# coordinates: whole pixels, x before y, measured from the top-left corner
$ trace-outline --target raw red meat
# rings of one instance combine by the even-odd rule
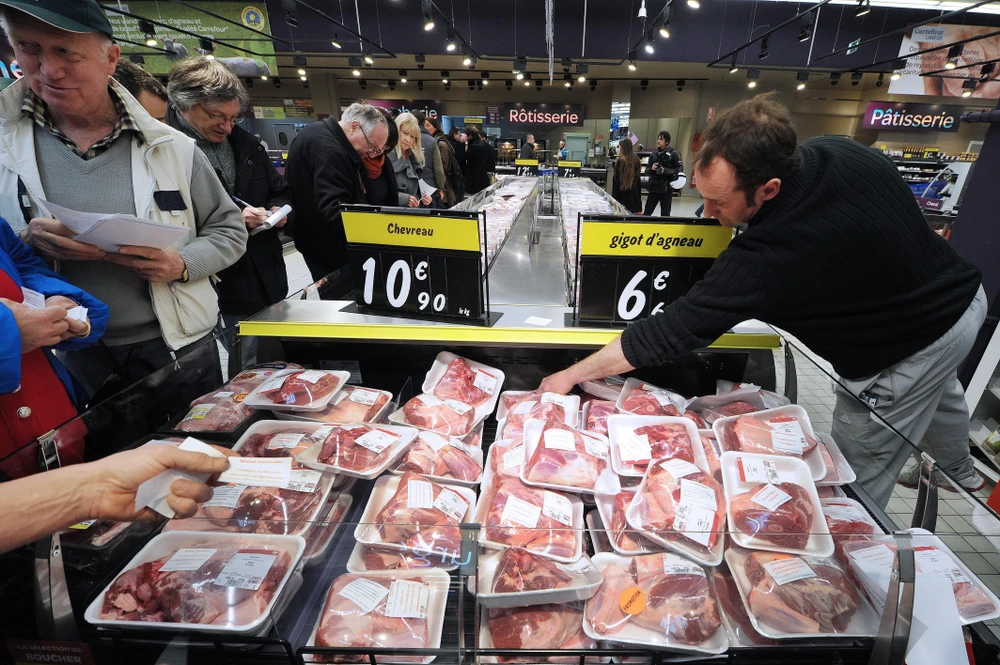
[[[721,485],[713,478],[693,465],[680,460],[659,460],[649,469],[638,494],[638,521],[632,525],[672,542],[680,541],[705,549],[712,549],[718,542],[725,523],[725,499]]]
[[[826,468],[826,474],[823,478],[824,481],[830,483],[836,483],[841,481],[839,472],[835,463],[826,445],[821,442],[819,442],[818,447],[822,459]]]
[[[632,573],[612,563],[602,570],[603,581],[596,594],[587,601],[585,612],[587,618],[596,632],[601,635],[610,635],[619,631],[630,621],[631,616],[622,611],[619,599],[622,592],[635,584]]]
[[[488,401],[492,396],[491,392],[482,389],[476,386],[477,373],[480,372],[492,378],[495,387],[497,377],[490,373],[482,370],[473,370],[465,359],[457,358],[450,363],[441,379],[434,385],[432,392],[435,396],[443,400],[453,399],[471,406],[478,406]]]
[[[384,578],[370,578],[363,575],[344,574],[335,580],[329,592],[315,638],[315,645],[323,647],[390,648],[405,649],[426,647],[428,639],[428,623],[426,618],[403,618],[386,616],[387,604],[393,580]],[[377,585],[383,587],[384,597],[369,611],[351,599],[354,587],[349,586],[360,579],[367,580],[370,589]],[[393,656],[391,662],[412,662],[422,658],[407,656]],[[406,578],[406,582],[417,582],[425,584],[420,578]],[[349,659],[366,661],[364,657],[349,657]],[[343,662],[343,657],[337,657],[335,662]]]
[[[387,550],[365,546],[363,557],[365,565],[369,570],[406,570],[413,569],[418,570],[454,566],[460,563],[455,557],[438,553],[418,552],[404,552],[393,550]]]
[[[615,413],[616,406],[614,402],[594,399],[589,402],[588,416],[586,424],[586,430],[599,433],[606,436],[608,433],[607,418]]]
[[[870,536],[875,534],[875,527],[861,515],[851,515],[852,511],[856,514],[857,510],[852,504],[825,504],[824,509],[824,517],[831,533],[835,540],[842,539],[855,539],[868,540]]]
[[[488,623],[494,648],[501,649],[556,650],[569,647],[565,645],[577,637],[582,627],[582,611],[571,606],[559,604],[546,604],[520,608],[490,609]],[[540,662],[537,658],[525,659],[509,656],[500,656],[497,661],[504,663],[517,662]],[[593,648],[589,645],[571,648]],[[557,662],[554,658],[548,662]],[[589,639],[585,643],[593,643]]]
[[[650,541],[633,528],[628,525],[626,519],[626,511],[635,496],[633,491],[623,490],[614,496],[612,516],[609,533],[618,549],[628,553],[644,553],[657,551],[661,548]]]
[[[572,517],[569,525],[550,517],[544,509],[547,495],[554,495],[549,500],[551,505],[567,504],[568,498],[557,492],[530,487],[517,480],[500,477],[494,480],[492,494],[488,512],[482,522],[486,539],[494,542],[525,549],[547,556],[563,558],[571,558],[577,554],[580,534],[577,530],[579,526]],[[512,498],[528,504],[528,509],[534,508],[540,511],[537,521],[533,524],[523,522],[523,513],[510,511],[505,516],[505,509]]]
[[[303,492],[274,487],[254,487],[234,485],[226,485],[216,488],[213,500],[201,505],[193,518],[169,522],[167,530],[209,530],[267,534],[300,535],[310,527],[309,519],[315,514],[323,498],[323,487],[318,483],[313,492]],[[233,507],[224,502],[211,503],[225,492],[237,491],[243,487]]]
[[[653,460],[664,459],[682,459],[694,463],[693,443],[686,427],[678,424],[661,424],[640,427],[634,430],[635,435],[648,437]],[[642,470],[648,465],[640,464],[635,466]]]
[[[295,457],[322,439],[317,439],[314,434],[307,432],[308,426],[294,425],[290,424],[276,430],[268,432],[257,432],[248,437],[246,441],[239,451],[240,455],[246,457]]]
[[[451,489],[433,482],[418,474],[407,472],[401,475],[397,491],[374,518],[384,543],[406,546],[407,550],[456,554],[461,550],[461,532],[459,527],[469,506],[466,499]]]
[[[720,569],[713,573],[713,581],[715,586],[717,597],[725,613],[740,635],[746,637],[748,641],[758,645],[775,644],[773,640],[764,637],[755,629],[743,603],[739,590],[728,569]]]
[[[191,410],[179,424],[176,429],[189,432],[222,431],[231,432],[254,413],[254,409],[242,403],[247,395],[263,383],[278,370],[301,367],[296,364],[279,362],[258,365],[243,371],[218,390],[206,394],[191,402]]]
[[[469,482],[474,481],[482,474],[483,468],[472,455],[468,447],[457,439],[442,436],[432,432],[421,432],[409,449],[398,469],[400,471],[411,471],[432,476],[450,478]]]
[[[238,626],[251,623],[261,615],[270,603],[291,562],[291,555],[282,548],[264,545],[245,547],[213,541],[205,544],[192,544],[189,548],[210,548],[216,552],[196,570],[160,571],[178,551],[128,570],[119,575],[104,596],[100,617],[106,620],[164,622]],[[258,555],[275,557],[256,590],[222,585],[215,583],[226,566],[236,555]]]
[[[715,410],[721,414],[722,417],[726,417],[751,413],[760,410],[759,408],[752,404],[742,401],[736,401],[722,406]]]
[[[816,448],[818,442],[803,429],[803,436],[805,440],[805,445],[801,447],[801,453],[797,454],[789,451],[791,450],[783,446],[776,447],[773,435],[774,431],[770,423],[780,422],[779,418],[775,417],[767,422],[751,416],[744,415],[739,417],[736,421],[726,424],[723,443],[726,450],[754,453],[784,455],[801,457],[808,454]]]
[[[745,573],[752,587],[748,599],[751,612],[758,619],[779,630],[790,633],[843,632],[861,605],[861,599],[848,577],[829,560],[775,553],[754,551],[750,553],[744,565]],[[788,560],[800,560],[812,571],[812,576],[777,584],[765,565]]]
[[[683,413],[683,417],[687,418],[693,421],[698,429],[703,429],[706,427],[706,423],[699,414],[691,410],[687,410]]]
[[[519,403],[526,401],[533,401],[537,402],[541,396],[541,392],[535,391],[533,392],[505,392],[501,394],[501,402],[506,413],[508,413],[516,407]]]
[[[394,442],[388,444],[380,451],[375,450],[391,439],[395,440],[400,437],[391,431],[376,427],[360,426],[352,427],[336,426],[325,439],[317,459],[320,463],[360,472],[367,472],[381,465],[391,453]],[[373,431],[382,443],[377,442],[365,445],[369,438],[358,441]]]
[[[328,407],[319,412],[306,414],[309,419],[318,421],[343,424],[372,422],[384,405],[391,399],[385,392],[371,389],[345,385],[341,392],[333,399]]]
[[[711,474],[720,484],[722,483],[721,464],[720,458],[713,445],[714,437],[710,435],[700,434],[700,438],[703,449],[708,462]]]
[[[649,387],[644,385],[630,391],[622,403],[622,411],[638,415],[663,416],[680,416],[680,413],[665,391]]]
[[[504,551],[500,557],[494,575],[491,593],[514,593],[561,588],[569,586],[573,576],[561,570],[557,563],[523,549],[511,548]]]
[[[490,464],[494,475],[499,476],[506,476],[512,478],[519,478],[520,468],[524,462],[525,449],[522,441],[514,441],[498,440],[491,445],[492,452]]]
[[[471,431],[475,422],[475,412],[473,408],[458,402],[445,403],[435,397],[427,395],[418,395],[407,402],[403,407],[403,411],[406,423],[423,429],[432,430],[441,434],[451,436],[464,436]]]
[[[594,440],[561,423],[547,422],[544,426],[539,440],[532,456],[527,462],[525,477],[529,482],[593,489],[604,469],[608,466],[606,445],[602,442]]]
[[[730,511],[734,522],[733,527],[743,533],[776,545],[790,549],[802,549],[806,546],[814,520],[814,507],[808,491],[800,485],[787,482],[772,484],[762,484],[747,492],[735,495],[730,503]],[[775,487],[789,497],[772,509],[753,500],[774,495]],[[782,497],[774,501],[781,501]]]
[[[316,523],[310,531],[307,541],[307,547],[302,557],[311,557],[316,555],[330,537],[333,530],[335,530],[346,514],[347,504],[338,498],[330,506],[327,513],[322,517],[320,522]]]
[[[280,385],[261,391],[259,395],[270,402],[281,405],[308,405],[321,400],[338,389],[342,382],[336,375],[326,372],[315,370],[306,370],[294,372],[284,376]]]
[[[538,400],[520,400],[507,414],[506,420],[502,434],[504,438],[516,438],[523,435],[523,426],[526,421],[532,419],[558,423],[564,423],[566,419],[565,396],[545,392]]]

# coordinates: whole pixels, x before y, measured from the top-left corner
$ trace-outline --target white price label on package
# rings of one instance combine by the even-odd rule
[[[228,562],[214,582],[216,585],[251,590],[255,591],[259,589],[270,569],[277,558],[277,555],[243,552],[239,552]]]
[[[213,548],[181,548],[175,552],[173,556],[159,569],[160,573],[179,571],[190,571],[197,570],[215,554],[217,550]]]
[[[289,375],[279,375],[269,378],[268,380],[261,384],[258,390],[261,394],[280,389],[289,377]]]
[[[869,520],[862,510],[852,505],[824,504],[823,509],[824,514],[829,518],[839,521],[858,521],[868,524]]]
[[[715,511],[695,503],[678,503],[672,528],[705,547],[708,547],[711,539],[715,516]]]
[[[547,516],[555,521],[568,526],[572,526],[573,522],[573,512],[572,503],[568,497],[552,492],[545,491],[544,496],[542,512]]]
[[[602,441],[583,434],[582,436],[587,453],[591,456],[606,460],[608,457],[608,446]]]
[[[510,471],[516,469],[524,464],[525,458],[525,447],[520,445],[509,450],[503,454],[504,471]]]
[[[432,508],[434,503],[433,496],[433,486],[429,482],[417,480],[409,480],[407,486],[408,497],[407,498],[407,507],[413,509],[428,509]]]
[[[475,387],[491,395],[492,395],[496,388],[497,384],[497,379],[494,375],[482,370],[475,370],[475,376],[474,383]]]
[[[639,462],[650,461],[652,458],[651,448],[647,434],[637,435],[633,432],[628,432],[616,440],[619,451],[619,455],[622,462]]]
[[[441,435],[430,432],[420,432],[419,439],[429,446],[433,451],[438,452],[448,444],[448,439]]]
[[[565,408],[566,407],[568,398],[566,396],[554,393],[544,393],[541,398],[541,402],[552,404]]]
[[[306,469],[297,469],[291,471],[289,481],[286,489],[293,491],[308,493],[315,492],[320,485],[323,475],[321,471]]]
[[[533,400],[526,400],[521,402],[516,405],[512,412],[513,414],[520,415],[527,414],[533,407],[537,402]]]
[[[803,559],[796,557],[780,559],[762,564],[765,569],[778,585],[782,585],[799,580],[816,577],[816,573]]]
[[[669,406],[673,406],[676,408],[670,396],[666,393],[660,390],[653,390],[650,394],[660,405],[664,407]]]
[[[327,425],[317,429],[309,436],[313,441],[324,442],[326,439],[333,431],[336,427],[331,425]]]
[[[877,544],[872,546],[850,551],[848,554],[852,562],[866,572],[870,574],[886,568],[891,568],[895,555],[892,549],[884,544]]]
[[[208,502],[204,503],[204,507],[223,507],[231,509],[235,508],[247,486],[245,485],[235,484],[237,485],[222,485],[213,488],[213,493],[212,497]]]
[[[307,370],[300,373],[297,378],[304,382],[314,384],[328,375],[326,372],[319,370]]]
[[[294,449],[301,441],[306,436],[302,433],[296,433],[287,432],[274,435],[269,442],[267,447],[269,450],[284,449]]]
[[[46,297],[38,292],[26,287],[21,287],[23,298],[23,305],[31,309],[40,309],[45,307]]]
[[[451,410],[460,415],[463,415],[473,410],[473,407],[454,399],[449,399],[444,402]]]
[[[661,468],[665,469],[674,479],[680,479],[693,474],[702,472],[697,466],[683,459],[670,459],[660,463]]]
[[[469,507],[469,503],[461,496],[455,492],[444,487],[438,497],[433,503],[433,507],[437,509],[455,521],[461,523]]]
[[[417,395],[417,399],[425,405],[429,407],[437,406],[445,403],[440,399],[432,395],[426,394]]]
[[[772,429],[772,443],[775,451],[795,455],[801,455],[807,444],[800,424],[796,419],[788,417],[772,420],[768,424]]]
[[[222,399],[234,396],[234,393],[230,391],[221,391],[214,394],[213,397]]]
[[[575,451],[576,449],[574,433],[563,430],[550,429],[543,433],[544,448],[566,451]]]
[[[752,498],[753,502],[772,512],[791,499],[791,496],[776,486],[771,484],[766,484],[761,490],[757,491]]]
[[[400,437],[390,432],[379,429],[373,429],[356,439],[356,443],[378,454],[382,452],[396,441]]]
[[[718,504],[716,493],[712,488],[704,484],[684,478],[680,480],[680,503],[690,503],[700,505],[713,511],[717,510]]]
[[[673,574],[696,575],[703,577],[707,577],[706,573],[700,566],[689,561],[675,554],[667,553],[663,553],[663,572],[668,575]]]
[[[774,484],[780,482],[780,477],[775,463],[771,460],[739,457],[738,462],[741,482],[756,483],[765,483]]]
[[[287,486],[290,478],[292,457],[274,457],[266,458],[244,457],[228,457],[229,468],[219,476],[219,482],[224,483],[283,488]]]
[[[395,618],[414,618],[421,619],[426,618],[430,591],[429,585],[422,582],[406,580],[394,580],[391,584],[386,602],[385,616]]]
[[[947,554],[935,548],[925,548],[919,547],[914,549],[914,560],[917,571],[924,574],[949,578],[953,583],[970,582],[962,571]]]
[[[353,388],[347,396],[348,400],[367,406],[371,406],[376,402],[380,394],[379,392],[363,388]]]
[[[207,403],[205,404],[200,404],[192,407],[183,420],[193,420],[204,419],[207,415],[217,404]]]
[[[528,528],[535,528],[541,515],[541,508],[518,498],[513,496],[509,496],[504,507],[501,517],[501,524],[509,524],[513,523],[521,525]]]
[[[339,595],[353,602],[367,615],[380,605],[389,593],[389,589],[374,580],[361,577],[350,582],[339,591]]]

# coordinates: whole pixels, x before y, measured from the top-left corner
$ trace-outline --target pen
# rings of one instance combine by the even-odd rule
[[[242,200],[235,196],[231,196],[231,199],[237,204],[246,208],[255,207],[250,204]]]

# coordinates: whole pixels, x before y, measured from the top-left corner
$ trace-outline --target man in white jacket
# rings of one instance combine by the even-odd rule
[[[219,309],[210,277],[236,261],[244,252],[247,235],[240,213],[191,139],[153,119],[124,88],[111,78],[120,54],[107,17],[95,0],[0,0],[0,20],[25,76],[0,94],[0,214],[30,246],[71,282],[108,303],[111,313],[103,345],[61,357],[92,396],[114,374],[122,388],[189,352],[215,328]],[[73,232],[48,212],[46,202],[87,213],[126,213],[188,229],[187,238],[167,248],[123,247],[115,253],[72,240]],[[217,351],[213,367],[203,372],[207,391],[221,380]]]

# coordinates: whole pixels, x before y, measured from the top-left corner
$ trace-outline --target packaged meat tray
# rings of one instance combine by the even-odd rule
[[[608,418],[616,413],[616,409],[615,402],[606,400],[592,399],[585,402],[582,409],[581,424],[583,429],[607,436],[608,434]]]
[[[450,579],[447,573],[437,570],[419,571],[388,571],[359,574],[347,573],[336,578],[328,593],[326,601],[306,646],[339,648],[436,649],[440,647]],[[378,663],[431,663],[435,657],[385,655],[376,659]],[[347,662],[344,656],[325,656],[313,655],[313,662]],[[353,658],[357,662],[366,662],[364,655]]]
[[[608,418],[609,437],[611,445],[612,466],[615,472],[624,477],[642,478],[651,460],[664,459],[683,459],[693,463],[704,471],[709,471],[709,464],[702,447],[697,429],[692,421],[683,417],[660,416],[640,416],[624,414],[617,414]]]
[[[744,548],[826,557],[834,554],[834,543],[823,515],[822,506],[807,466],[801,459],[790,456],[761,455],[747,453],[725,452],[722,457],[722,470],[731,537],[736,544]]]
[[[736,390],[720,394],[695,397],[686,402],[685,409],[693,411],[700,414],[710,426],[718,418],[742,415],[774,408],[765,400],[760,388],[751,384],[747,384]]]
[[[478,422],[474,408],[455,400],[444,401],[432,395],[422,394],[414,397],[388,416],[388,421],[400,425],[433,431],[446,436],[463,437],[472,432]]]
[[[469,592],[475,595],[482,606],[489,608],[518,607],[551,603],[561,603],[586,600],[592,596],[603,581],[600,573],[589,558],[585,556],[571,564],[562,564],[524,549],[512,547],[502,551],[490,551],[480,555],[478,577],[468,579]],[[474,579],[478,579],[478,594],[473,583]]]
[[[729,642],[706,571],[698,564],[672,553],[628,557],[603,553],[594,556],[594,564],[601,570],[604,582],[593,597],[586,602],[583,626],[586,634],[594,639],[661,648],[687,653],[721,654],[729,648]]]
[[[851,498],[829,498],[821,500],[823,514],[836,545],[840,550],[839,543],[855,540],[870,540],[872,536],[885,534],[884,530],[870,515],[861,504]]]
[[[501,439],[494,442],[489,448],[484,466],[484,473],[482,481],[483,486],[487,485],[491,478],[498,476],[520,479],[520,472],[525,460],[525,448],[522,440],[505,440]]]
[[[417,430],[410,427],[356,423],[344,425],[326,425],[331,429],[322,442],[315,443],[295,457],[298,463],[314,469],[371,480],[381,474],[399,459],[417,435]]]
[[[272,409],[275,416],[282,420],[305,421],[344,424],[359,422],[364,423],[380,422],[392,405],[392,392],[350,385],[344,385],[323,410],[314,412],[306,411],[286,411]]]
[[[602,379],[587,381],[578,384],[581,390],[602,400],[608,400],[612,402],[616,402],[624,387],[625,379],[619,375],[613,375]]]
[[[604,523],[598,510],[591,510],[586,513],[585,522],[590,535],[591,541],[595,554],[604,553],[612,553],[615,551],[612,546]]]
[[[754,629],[763,637],[776,640],[829,637],[873,637],[878,633],[879,617],[859,592],[847,574],[831,558],[800,556],[772,552],[750,551],[733,546],[726,553],[726,560]]]
[[[961,621],[963,625],[1000,618],[1000,600],[959,558],[955,556],[939,537],[923,529],[912,528],[905,531],[913,535],[912,543],[918,585],[920,576],[927,575],[950,579]],[[884,607],[896,544],[893,536],[875,536],[871,541],[857,540],[842,544],[850,572],[864,594],[880,613]]]
[[[573,563],[583,555],[583,503],[577,496],[529,486],[516,479],[500,476],[483,485],[475,512],[475,521],[481,525],[480,544],[487,549],[505,549],[509,547],[520,547],[564,563]]]
[[[436,482],[473,487],[482,480],[483,474],[484,455],[481,447],[470,445],[455,437],[448,437],[429,431],[420,431],[417,436],[393,471],[394,475],[408,471],[419,473]]]
[[[607,438],[592,432],[584,432],[559,423],[529,420],[524,425],[525,462],[520,471],[520,478],[525,484],[552,489],[589,494],[616,495],[621,489],[620,480],[610,465],[609,446]]]
[[[530,419],[562,423],[570,427],[576,427],[579,419],[580,397],[575,395],[561,395],[554,393],[540,393],[528,391],[508,391],[502,394],[497,414],[499,425],[497,431],[499,436],[506,439],[522,438],[524,425]]]
[[[253,423],[233,446],[232,450],[245,457],[295,457],[314,445],[323,441],[333,430],[333,426],[314,423],[267,420]]]
[[[277,372],[250,393],[244,401],[248,405],[257,409],[279,409],[287,411],[303,411],[314,412],[324,410],[336,394],[346,383],[350,376],[349,372],[339,371],[307,369],[305,370],[284,370]]]
[[[505,377],[504,371],[456,355],[450,352],[442,351],[437,356],[422,385],[422,391],[444,400],[454,400],[471,406],[475,409],[477,421],[485,419],[495,410]]]
[[[718,565],[722,560],[725,543],[726,503],[723,488],[714,478],[685,459],[658,460],[652,464],[625,512],[626,520],[630,527],[637,530],[648,539],[672,551],[680,553],[705,565]]]
[[[384,476],[376,480],[364,512],[355,531],[355,538],[358,542],[375,547],[410,552],[431,552],[455,556],[461,552],[462,538],[459,524],[470,521],[476,499],[475,492],[468,488],[433,483],[419,474],[407,472],[400,476]]]
[[[307,546],[302,559],[305,566],[311,566],[322,562],[323,558],[344,521],[353,503],[353,497],[346,493],[340,493],[335,496],[330,496],[323,513],[319,515],[307,538]]]
[[[110,520],[90,520],[72,526],[60,533],[60,544],[65,548],[95,551],[103,551],[116,548],[119,542],[151,532],[158,526],[157,522],[122,522]]]
[[[648,416],[680,416],[683,411],[684,404],[687,400],[680,395],[634,378],[628,378],[625,383],[616,401],[616,407],[619,413]]]
[[[613,497],[603,496],[596,496],[596,502],[600,521],[609,545],[609,550],[625,556],[631,556],[665,551],[664,547],[648,539],[638,530],[628,525],[626,518],[626,511],[633,501],[637,488],[624,489]]]
[[[818,448],[822,459],[827,470],[826,474],[822,480],[816,482],[817,487],[851,484],[856,481],[857,477],[855,472],[830,434],[823,433],[818,436],[820,440]]]
[[[715,569],[710,576],[722,613],[723,621],[731,646],[751,647],[759,645],[777,644],[777,642],[761,635],[754,627],[743,601],[740,592],[732,575],[727,566],[723,564]]]
[[[723,451],[728,451],[796,457],[807,463],[813,481],[822,481],[828,471],[818,448],[818,440],[805,410],[796,404],[746,415],[718,418],[711,426]]]
[[[394,550],[374,547],[357,542],[352,550],[351,555],[346,565],[348,571],[354,573],[361,573],[391,570],[412,570],[416,571],[434,569],[449,572],[457,569],[460,563],[460,556],[453,556],[448,554]]]
[[[598,649],[598,642],[584,633],[582,627],[583,603],[544,604],[525,607],[493,608],[482,612],[480,621],[479,646],[484,649],[537,650],[567,650]],[[573,665],[580,663],[577,656],[552,656],[546,659],[537,657],[495,656],[483,655],[480,660],[485,663],[547,663]],[[592,665],[610,662],[610,658],[600,658],[596,656],[586,658],[585,663]]]
[[[155,536],[88,607],[84,619],[95,626],[122,628],[180,630],[248,635],[268,630],[272,610],[299,564],[305,547],[305,540],[299,536],[215,533],[211,532],[195,533],[176,531]]]
[[[722,483],[721,464],[721,456],[722,452],[721,447],[718,441],[715,437],[714,431],[710,429],[700,429],[698,432],[702,447],[710,474],[720,483]]]

